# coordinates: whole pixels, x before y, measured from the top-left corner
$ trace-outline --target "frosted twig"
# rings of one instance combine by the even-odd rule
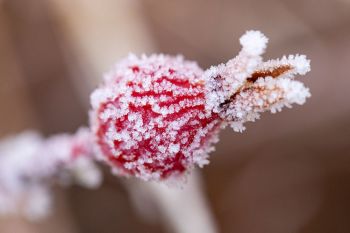
[[[23,214],[30,219],[38,219],[45,216],[50,209],[52,202],[51,186],[55,183],[59,183],[63,185],[67,185],[74,181],[86,187],[93,188],[98,186],[102,178],[100,172],[93,162],[93,145],[91,135],[87,128],[82,128],[74,135],[63,134],[54,136],[45,140],[36,132],[28,131],[1,141],[0,146],[0,214]]]

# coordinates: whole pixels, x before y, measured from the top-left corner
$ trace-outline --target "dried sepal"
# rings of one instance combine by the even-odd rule
[[[271,60],[264,62],[261,56],[265,49],[267,40],[260,32],[252,31],[248,31],[241,39],[242,49],[238,56],[230,60],[225,64],[221,64],[215,67],[212,67],[204,73],[207,81],[207,110],[218,113],[221,118],[231,125],[235,131],[242,131],[246,128],[242,125],[248,121],[253,121],[259,117],[261,112],[268,111],[275,112],[280,110],[284,106],[290,107],[292,103],[303,104],[306,98],[310,97],[309,91],[302,83],[292,80],[296,75],[303,75],[310,71],[310,61],[303,55],[292,55],[282,57],[281,59]]]

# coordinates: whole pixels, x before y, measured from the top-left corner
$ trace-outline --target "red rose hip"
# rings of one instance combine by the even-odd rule
[[[212,144],[217,141],[217,134],[221,121],[217,114],[205,111],[205,100],[203,72],[194,62],[185,61],[181,56],[175,57],[163,55],[153,55],[149,57],[138,58],[131,54],[128,58],[118,63],[111,73],[106,75],[104,85],[94,92],[92,98],[94,110],[92,114],[94,130],[100,150],[103,156],[113,167],[117,168],[118,173],[134,175],[145,180],[158,180],[182,174],[195,164],[202,166],[208,163],[208,153],[213,149]]]
[[[263,34],[257,31],[249,31],[239,39],[243,48],[238,55],[224,64],[220,64],[204,71],[194,62],[187,61],[179,56],[156,55],[137,57],[132,55],[116,64],[112,71],[105,76],[103,84],[92,95],[91,128],[94,135],[99,154],[106,161],[120,174],[131,175],[147,180],[162,180],[184,174],[196,165],[202,166],[208,163],[208,153],[214,149],[213,144],[218,141],[218,133],[220,128],[229,125],[236,131],[243,131],[245,122],[257,120],[264,111],[278,112],[285,106],[289,107],[294,103],[303,104],[310,95],[308,89],[301,83],[293,79],[296,74],[305,75],[310,69],[309,61],[304,55],[288,56],[281,59],[264,62],[261,56],[265,50],[268,39]]]

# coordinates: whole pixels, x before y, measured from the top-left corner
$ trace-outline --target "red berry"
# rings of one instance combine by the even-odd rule
[[[186,61],[181,57],[174,57],[162,55],[155,55],[139,58],[131,55],[126,59],[118,63],[111,73],[107,74],[103,86],[96,90],[92,96],[93,109],[92,113],[93,129],[101,154],[119,173],[132,175],[147,180],[159,180],[182,174],[196,164],[202,166],[208,163],[208,153],[213,149],[212,144],[217,142],[217,134],[220,127],[221,121],[217,114],[206,111],[205,106],[205,90],[203,76],[203,70],[199,68],[195,62]]]
[[[208,163],[208,153],[213,149],[212,144],[218,141],[217,137],[219,128],[229,125],[236,131],[241,131],[245,130],[244,123],[258,119],[261,113],[267,111],[275,112],[286,106],[290,107],[294,103],[303,104],[310,95],[308,89],[301,83],[292,79],[296,74],[305,75],[310,69],[309,61],[304,55],[288,56],[281,59],[264,62],[261,56],[265,50],[268,39],[263,34],[257,31],[248,31],[240,40],[242,47],[240,53],[225,64],[214,66],[204,72],[199,68],[195,62],[186,61],[181,57],[174,57],[162,55],[155,55],[139,58],[131,56],[117,64],[115,68],[106,76],[103,85],[94,92],[91,99],[93,108],[91,116],[93,132],[101,155],[107,161],[120,173],[131,175],[147,180],[160,180],[184,173],[195,165],[203,166]]]

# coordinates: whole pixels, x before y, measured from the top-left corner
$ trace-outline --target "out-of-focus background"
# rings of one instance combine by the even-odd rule
[[[259,122],[247,124],[247,130],[242,134],[235,133],[228,129],[221,133],[221,140],[211,158],[211,164],[201,170],[207,197],[220,232],[265,233],[350,232],[350,16],[350,0],[265,0],[179,0],[173,1],[151,0],[35,0],[30,1],[14,0],[0,0],[0,137],[30,128],[38,129],[46,135],[64,131],[72,132],[82,124],[88,125],[89,93],[100,81],[103,73],[116,61],[131,52],[136,54],[158,52],[174,54],[183,53],[186,58],[198,61],[199,65],[204,68],[223,62],[234,56],[240,49],[238,38],[248,29],[260,29],[271,39],[265,57],[274,58],[286,54],[303,53],[311,59],[312,72],[302,79],[311,90],[312,96],[304,106],[286,110],[277,115],[265,114]],[[170,232],[162,221],[146,221],[137,214],[121,179],[113,177],[106,172],[106,178],[102,188],[92,191],[77,187],[63,191],[58,189],[55,213],[42,223],[30,223],[18,218],[0,219],[0,232],[13,232]]]

